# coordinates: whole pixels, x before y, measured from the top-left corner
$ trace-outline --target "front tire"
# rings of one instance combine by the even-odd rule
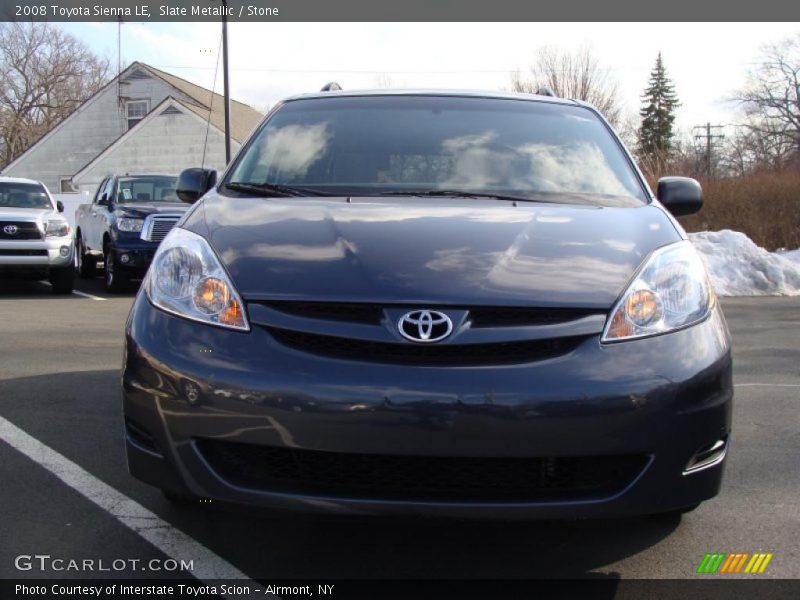
[[[94,278],[96,272],[97,262],[96,258],[86,253],[86,250],[81,236],[79,235],[76,242],[77,268],[79,276],[84,279]]]
[[[104,255],[104,281],[106,291],[110,293],[119,293],[124,291],[129,287],[130,277],[128,273],[117,268],[116,263],[115,254],[113,250],[106,248],[106,252]]]
[[[52,288],[52,292],[59,295],[72,293],[74,286],[75,273],[73,268],[71,267],[50,270],[49,278]]]

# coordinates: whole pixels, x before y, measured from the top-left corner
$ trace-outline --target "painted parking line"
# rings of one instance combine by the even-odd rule
[[[146,508],[100,480],[78,465],[30,435],[0,415],[0,439],[47,470],[73,489],[101,508],[166,555],[178,561],[193,561],[194,568],[190,575],[202,581],[210,583],[214,580],[229,579],[244,580],[236,583],[253,587],[264,587],[249,580],[245,574],[191,537],[168,523]]]
[[[79,296],[99,301],[105,301],[108,299],[106,298],[105,298],[90,294],[76,290],[73,290],[72,293]]]

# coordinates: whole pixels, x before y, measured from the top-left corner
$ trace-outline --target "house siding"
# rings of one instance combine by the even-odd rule
[[[222,170],[225,165],[224,135],[218,130],[211,127],[208,131],[208,139],[206,144],[206,123],[187,109],[168,103],[169,108],[161,107],[158,112],[130,133],[123,142],[109,151],[88,169],[78,174],[73,180],[77,188],[92,193],[107,174],[142,173],[164,173],[177,174],[185,168],[199,166],[203,160],[203,149],[206,145],[205,166]],[[239,150],[239,144],[232,142],[232,152]],[[165,110],[172,114],[161,114]],[[175,107],[181,112],[175,114]]]
[[[144,78],[128,76],[135,72],[143,73],[142,69],[133,66],[128,73],[123,73],[121,85],[114,82],[85,104],[70,118],[50,133],[43,142],[32,148],[17,161],[2,171],[4,175],[30,178],[42,181],[53,191],[60,191],[60,179],[75,174],[124,133],[127,129],[127,121],[124,111],[124,99],[149,99],[151,111],[168,96],[188,99],[185,95],[165,82],[148,74]],[[164,144],[173,147],[173,140],[165,139]]]

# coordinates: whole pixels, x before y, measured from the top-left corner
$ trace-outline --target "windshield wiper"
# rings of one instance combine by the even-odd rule
[[[375,196],[406,196],[429,197],[453,197],[476,198],[484,198],[513,201],[528,202],[541,202],[541,201],[526,197],[488,192],[475,192],[463,190],[445,189],[434,189],[432,190],[411,190],[389,191],[373,194]]]
[[[308,188],[280,185],[282,184],[255,183],[235,182],[227,182],[223,186],[232,190],[267,197],[277,196],[288,197],[301,197],[328,196],[331,195],[325,192]]]

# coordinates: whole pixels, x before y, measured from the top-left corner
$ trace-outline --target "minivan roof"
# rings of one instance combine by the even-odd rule
[[[583,105],[581,102],[571,99],[539,95],[530,93],[482,90],[425,89],[368,89],[361,90],[322,91],[295,95],[284,99],[285,102],[303,99],[314,99],[341,97],[381,96],[440,96],[521,100],[560,104]]]

